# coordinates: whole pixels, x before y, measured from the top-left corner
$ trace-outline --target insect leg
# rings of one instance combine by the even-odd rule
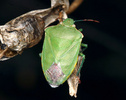
[[[82,48],[80,52],[82,52],[86,50],[88,46],[87,44],[81,43],[81,47],[83,47],[83,50]]]
[[[84,30],[81,28],[77,30],[81,31],[79,32],[82,32]]]
[[[40,58],[42,54],[43,53],[39,53]]]
[[[79,76],[81,69],[83,65],[85,59],[85,55],[82,53],[80,53],[79,56],[82,60],[81,60],[79,68],[77,72],[77,76]]]
[[[79,59],[79,56],[81,58],[80,63],[80,64],[79,68],[77,72],[77,76],[79,76],[79,74],[83,65],[85,58],[85,54],[84,56],[83,51],[85,51],[85,49],[89,46],[87,44],[81,43],[81,47],[84,47],[83,49],[81,48],[80,51],[78,59]]]

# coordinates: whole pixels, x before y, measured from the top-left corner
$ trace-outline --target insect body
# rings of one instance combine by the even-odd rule
[[[75,27],[73,19],[67,18],[67,19],[62,22],[64,23],[58,24],[59,25],[49,27],[45,29],[45,37],[43,46],[43,50],[41,56],[42,68],[46,79],[51,86],[52,87],[58,87],[58,86],[66,81],[72,73],[75,68],[77,61],[81,44],[82,38],[83,38],[83,34],[78,30]]]

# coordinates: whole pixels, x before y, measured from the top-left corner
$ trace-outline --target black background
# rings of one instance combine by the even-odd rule
[[[83,42],[88,44],[88,48],[85,52],[86,58],[84,65],[81,72],[81,83],[78,89],[78,96],[76,100],[126,100],[126,44],[125,46],[126,41],[125,37],[126,31],[125,32],[126,8],[126,4],[125,0],[85,0],[73,13],[69,15],[70,18],[77,19],[95,19],[100,21],[100,24],[92,22],[80,22],[76,23],[77,28],[83,28],[83,32],[82,32],[85,36]],[[39,54],[42,49],[42,40],[39,44],[29,49],[25,50],[22,54],[3,62],[0,62],[0,100],[51,100],[49,99],[56,100],[75,100],[75,98],[69,96],[68,90],[68,86],[66,82],[62,85],[55,89],[51,88],[46,81],[44,77],[43,73],[41,69],[41,64]],[[0,24],[2,25],[14,18],[20,15],[32,10],[50,8],[50,0],[5,0],[0,2]],[[72,2],[72,0],[69,1]]]

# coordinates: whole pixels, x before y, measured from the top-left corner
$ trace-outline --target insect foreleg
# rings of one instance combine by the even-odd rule
[[[79,32],[82,32],[84,30],[81,28],[77,30],[81,31]]]

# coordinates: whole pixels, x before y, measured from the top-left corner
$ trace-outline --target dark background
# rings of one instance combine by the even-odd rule
[[[81,83],[78,89],[78,97],[76,100],[126,100],[126,44],[125,46],[126,40],[125,38],[126,34],[125,26],[126,14],[126,0],[85,0],[78,9],[68,16],[74,19],[83,19],[87,18],[99,20],[100,24],[92,22],[80,22],[76,23],[77,28],[83,28],[83,32],[82,32],[85,36],[83,42],[88,44],[88,48],[85,52],[86,58],[84,65],[81,72]],[[41,64],[39,54],[42,49],[42,40],[39,44],[29,49],[25,50],[22,54],[3,62],[0,62],[0,100],[51,100],[49,99],[56,100],[74,100],[76,99],[69,96],[67,82],[55,89],[51,88],[46,81],[44,77],[43,73],[41,69]],[[2,25],[14,18],[20,15],[32,10],[50,8],[50,0],[5,0],[0,2],[0,25]],[[72,0],[69,1],[72,2]]]

